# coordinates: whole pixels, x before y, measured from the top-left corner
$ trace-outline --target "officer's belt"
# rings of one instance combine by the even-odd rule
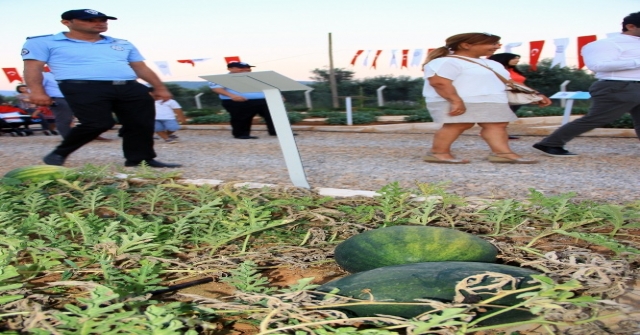
[[[57,82],[60,84],[86,84],[107,85],[125,85],[135,83],[138,81],[134,80],[106,81],[98,80],[58,80]]]

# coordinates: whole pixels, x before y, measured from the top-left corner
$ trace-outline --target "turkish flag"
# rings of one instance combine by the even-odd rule
[[[583,58],[581,54],[581,49],[587,44],[597,40],[597,39],[596,35],[588,35],[586,36],[580,36],[577,38],[578,58],[578,68],[580,69],[584,67],[584,62]]]
[[[185,59],[187,60],[178,60],[176,61],[180,63],[191,64],[193,68],[195,65],[194,61],[190,59]]]
[[[232,62],[241,62],[241,61],[239,56],[227,56],[229,57],[224,57],[226,64],[228,64]]]
[[[402,52],[401,69],[403,68],[407,68],[408,66],[408,57],[409,49],[403,49]]]
[[[537,64],[542,50],[544,45],[545,40],[542,40],[538,41],[531,41],[530,44],[530,59],[529,61],[531,70],[534,71],[538,70],[537,69]]]
[[[45,72],[51,72],[50,68],[45,64],[43,70]]]
[[[357,59],[364,51],[365,50],[358,50],[354,56],[350,64],[353,66],[355,66],[355,63]]]
[[[371,68],[376,69],[376,63],[379,56],[382,52],[382,50],[377,50],[373,60]]]
[[[24,82],[17,70],[16,68],[2,68],[9,81],[9,83],[12,83],[13,81]]]

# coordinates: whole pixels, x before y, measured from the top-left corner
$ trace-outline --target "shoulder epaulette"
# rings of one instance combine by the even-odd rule
[[[54,34],[48,34],[46,35],[32,36],[25,38],[28,39],[38,38],[41,37],[51,36]]]

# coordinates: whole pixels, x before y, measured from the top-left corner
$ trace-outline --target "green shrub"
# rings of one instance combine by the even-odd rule
[[[336,112],[332,112],[324,110],[312,110],[307,113],[308,116],[313,117],[323,118],[328,117],[328,115]]]
[[[519,117],[532,117],[555,116],[560,116],[564,115],[564,107],[548,106],[550,107],[537,107],[533,106],[531,107],[527,106],[519,109],[515,114]],[[589,107],[573,107],[571,114],[574,115],[583,115],[587,113]]]
[[[373,115],[369,112],[360,112],[352,114],[352,124],[366,124],[378,121],[377,120],[377,116]],[[347,125],[347,118],[345,113],[341,113],[338,115],[334,115],[327,118],[326,123],[332,125]]]
[[[414,115],[423,112],[425,112],[425,110],[415,109],[387,109],[389,110],[384,110],[384,115]]]
[[[230,117],[228,113],[223,113],[225,114],[217,114],[202,116],[195,117],[190,120],[188,124],[206,124],[225,123],[229,122],[230,118]]]
[[[293,111],[304,112],[308,111],[309,109],[306,107],[290,107],[292,108],[287,108]]]
[[[298,112],[289,112],[287,113],[290,124],[294,124],[297,123],[301,121],[307,117],[306,115]]]
[[[619,119],[607,125],[603,126],[603,128],[614,128],[629,129],[633,129],[634,127],[633,121],[630,115],[629,114],[625,114]]]
[[[408,116],[404,118],[404,121],[409,122],[433,122],[433,120],[430,114],[427,110],[422,110],[417,112],[413,115]]]
[[[212,109],[207,108],[209,109],[202,109],[194,110],[184,111],[185,116],[190,117],[208,116],[209,115],[217,114],[221,111],[213,109]]]

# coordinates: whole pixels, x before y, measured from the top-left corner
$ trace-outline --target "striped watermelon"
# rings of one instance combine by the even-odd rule
[[[31,181],[35,182],[47,180],[53,180],[63,178],[71,173],[73,170],[61,166],[47,165],[31,165],[17,168],[8,172],[3,176],[6,178],[12,178],[17,179],[23,181]]]
[[[473,262],[426,262],[384,267],[349,275],[329,282],[315,289],[320,292],[332,292],[337,289],[337,295],[355,298],[363,301],[358,304],[337,305],[333,308],[345,311],[351,315],[363,317],[381,314],[411,318],[432,310],[430,306],[415,300],[427,299],[445,302],[452,302],[456,293],[456,285],[465,278],[490,273],[494,276],[504,274],[516,278],[515,282],[506,282],[502,288],[489,287],[498,282],[488,277],[480,278],[474,287],[489,286],[476,296],[465,295],[474,303],[493,297],[502,290],[512,290],[534,286],[531,275],[541,273],[531,270],[507,265]],[[527,310],[512,310],[485,320],[482,324],[486,325],[521,321],[535,317]],[[484,315],[519,303],[524,300],[513,294],[492,302],[491,307],[484,305],[484,313],[481,309],[479,315]]]
[[[374,269],[380,267],[413,263],[428,262],[457,261],[495,263],[497,254],[496,248],[488,242],[474,235],[448,228],[419,226],[394,226],[367,231],[351,237],[340,244],[335,249],[335,261],[347,271],[352,273]]]

